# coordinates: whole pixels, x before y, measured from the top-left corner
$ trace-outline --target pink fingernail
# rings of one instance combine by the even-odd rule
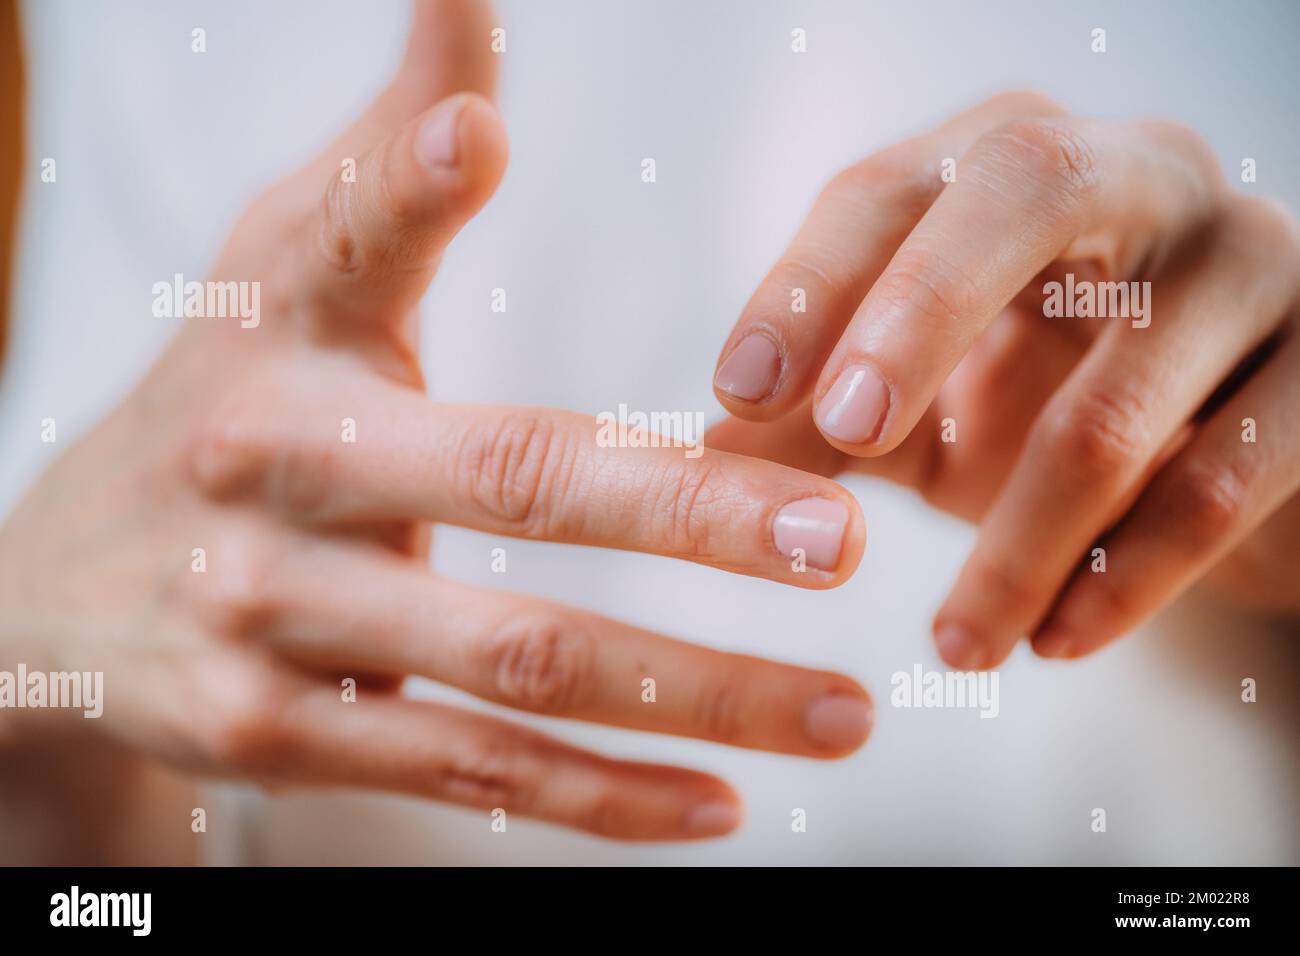
[[[890,397],[888,387],[876,371],[868,365],[852,365],[842,371],[817,406],[815,418],[820,429],[832,438],[848,444],[860,444],[868,442],[878,433],[888,409]]]
[[[1031,645],[1036,654],[1045,658],[1069,658],[1074,656],[1074,639],[1071,633],[1063,629],[1050,628],[1041,632],[1031,640]]]
[[[872,711],[869,703],[864,699],[844,694],[830,694],[815,701],[806,709],[804,717],[804,729],[808,738],[816,744],[834,751],[846,751],[855,749],[867,739],[872,723]]]
[[[430,168],[451,167],[456,165],[458,150],[458,127],[460,114],[465,102],[458,99],[440,104],[425,120],[417,132],[415,139],[415,152],[421,163]]]
[[[780,354],[776,346],[768,336],[760,333],[751,333],[738,344],[719,367],[714,380],[715,387],[734,397],[750,401],[756,401],[769,395],[777,382],[781,366]]]
[[[848,508],[841,502],[823,498],[806,498],[786,504],[776,515],[773,525],[773,539],[777,550],[787,557],[794,557],[795,549],[802,549],[807,564],[831,572],[837,567],[844,532],[849,516]]]
[[[942,659],[950,666],[960,670],[971,670],[980,669],[984,663],[985,654],[982,645],[968,629],[960,625],[946,624],[937,629],[935,633],[935,641]]]
[[[741,821],[741,810],[734,804],[723,801],[711,801],[694,806],[689,812],[686,821],[686,829],[689,834],[696,836],[720,836],[731,832],[739,826]]]

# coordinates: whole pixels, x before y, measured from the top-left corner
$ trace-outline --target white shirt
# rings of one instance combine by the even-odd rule
[[[1269,8],[1152,3],[1094,14],[1040,4],[800,5],[764,0],[699,3],[502,2],[496,8],[507,35],[499,103],[511,136],[511,164],[499,193],[454,243],[425,302],[424,354],[433,393],[441,399],[560,406],[593,413],[618,407],[696,409],[721,416],[709,386],[716,354],[745,299],[792,235],[820,187],[838,169],[1003,88],[1034,87],[1085,114],[1172,116],[1201,130],[1231,176],[1247,155],[1258,162],[1260,191],[1297,203],[1298,141],[1289,101],[1298,77],[1289,35]],[[704,644],[844,671],[871,689],[878,705],[874,737],[860,753],[839,762],[821,762],[511,713],[513,717],[610,754],[691,765],[729,778],[748,799],[748,821],[736,836],[699,845],[624,845],[512,818],[506,834],[492,833],[487,814],[408,798],[320,793],[267,797],[243,787],[226,788],[245,809],[240,837],[215,836],[213,858],[274,863],[1297,863],[1297,642],[1282,630],[1186,600],[1103,653],[1079,663],[1044,663],[1022,646],[1000,671],[1000,713],[891,707],[891,674],[940,668],[928,625],[973,540],[972,530],[888,484],[853,479],[868,523],[868,553],[852,582],[833,592],[808,592],[656,557],[511,541],[507,575],[490,573],[492,537],[445,527],[436,534],[435,567],[459,579],[543,595]],[[150,314],[151,285],[176,273],[200,277],[251,194],[304,160],[365,106],[397,65],[410,15],[405,3],[39,3],[22,9],[30,75],[29,148],[11,356],[0,384],[0,506],[7,510],[48,461],[122,397],[165,344]],[[419,691],[493,710],[459,693],[427,685]],[[1242,678],[1259,680],[1259,703],[1241,702]],[[58,445],[39,442],[45,417],[58,420]],[[1092,28],[1107,29],[1107,53],[1090,51]],[[40,182],[42,158],[57,160],[57,183]],[[507,289],[507,313],[490,311],[492,289]],[[806,29],[807,53],[791,52],[792,29]],[[193,28],[206,29],[207,53],[191,52]],[[645,157],[656,159],[657,182],[640,181]],[[1106,810],[1107,832],[1093,832],[1094,809]],[[794,810],[806,811],[807,832],[792,832]]]

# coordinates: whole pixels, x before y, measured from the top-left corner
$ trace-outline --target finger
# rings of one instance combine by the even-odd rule
[[[720,355],[713,388],[726,409],[741,418],[766,421],[778,418],[807,400],[817,376],[848,321],[897,248],[943,188],[942,162],[945,157],[961,155],[985,130],[1016,117],[1059,114],[1057,106],[1034,94],[1014,93],[998,96],[965,112],[929,134],[893,146],[843,171],[826,186],[795,238],[749,300]]]
[[[818,757],[843,756],[863,744],[871,727],[871,701],[863,689],[846,677],[683,643],[606,618],[539,600],[452,582],[390,556],[332,547],[312,549],[279,575],[274,609],[263,608],[258,638],[304,663],[332,671],[344,666],[365,672],[415,674],[448,684],[493,702],[542,714],[711,740],[736,746]],[[321,584],[347,581],[345,593]]]
[[[1208,216],[1222,191],[1209,151],[1165,127],[1131,126],[1054,118],[1009,123],[983,136],[960,161],[956,182],[939,197],[901,246],[856,313],[821,374],[815,393],[815,420],[827,438],[843,450],[860,455],[879,455],[898,445],[930,405],[938,389],[975,340],[1026,284],[1057,258],[1105,261],[1108,275],[1127,277]]]
[[[772,422],[755,422],[733,417],[714,425],[706,435],[706,442],[712,449],[746,457],[766,460],[828,478],[850,471],[867,474],[923,490],[934,470],[934,457],[940,453],[938,445],[938,429],[926,430],[919,428],[892,454],[870,459],[854,458],[827,443],[808,415],[795,413]]]
[[[845,471],[851,458],[826,442],[811,422],[811,418],[792,413],[775,421],[761,423],[730,416],[710,428],[705,437],[706,446],[712,450],[771,461],[796,469],[829,478]]]
[[[661,554],[809,588],[834,587],[848,578],[860,560],[866,533],[856,500],[837,483],[770,463],[707,450],[688,432],[693,447],[604,447],[613,432],[592,418],[562,411],[429,403],[422,395],[363,376],[353,384],[341,373],[327,402],[294,398],[308,407],[267,418],[261,396],[249,395],[247,411],[220,409],[199,437],[192,466],[202,488],[217,499],[254,494],[299,522],[331,526],[399,519],[420,519],[513,536]],[[355,442],[339,441],[341,417],[350,420]],[[650,432],[629,431],[624,444],[650,443]]]
[[[993,667],[1041,620],[1082,556],[1133,501],[1162,454],[1237,364],[1276,329],[1295,291],[1295,280],[1279,256],[1280,230],[1262,227],[1251,204],[1227,216],[1198,254],[1189,253],[1178,271],[1158,274],[1152,282],[1163,292],[1148,328],[1134,328],[1124,319],[1108,328],[1038,418],[1007,481],[985,519],[974,550],[936,620],[936,635],[944,659],[957,668]]]
[[[739,799],[723,781],[705,774],[667,766],[611,760],[575,748],[510,723],[440,705],[383,695],[341,703],[337,688],[326,687],[282,703],[270,726],[261,731],[276,743],[268,748],[267,774],[288,782],[380,789],[436,799],[490,811],[500,809],[509,817],[516,814],[624,840],[680,840],[719,836],[738,827],[742,813]]]
[[[354,332],[358,329],[383,329],[384,324],[403,321],[426,289],[441,254],[452,237],[480,209],[494,191],[504,171],[507,151],[504,128],[491,105],[477,94],[455,94],[407,124],[359,160],[354,183],[334,175],[312,225],[306,230],[305,291],[315,307],[311,311],[319,333]]]
[[[337,177],[346,160],[355,160],[432,105],[458,92],[473,92],[491,100],[496,90],[497,58],[491,51],[492,9],[487,0],[416,0],[405,54],[393,79],[363,114],[297,176],[314,195],[331,177]]]
[[[1188,446],[1161,471],[1126,518],[1100,542],[1108,559],[1104,575],[1086,568],[1076,571],[1046,622],[1032,640],[1035,651],[1044,656],[1070,658],[1084,656],[1132,629],[1183,591],[1245,539],[1260,524],[1300,490],[1300,344],[1292,330],[1289,339],[1253,378],[1211,418]],[[1247,418],[1254,422],[1253,442],[1246,440]]]
[[[1088,345],[1078,337],[1078,330],[1059,325],[1045,327],[1041,319],[1008,310],[962,360],[918,426],[890,454],[867,458],[850,456],[826,442],[805,407],[774,422],[758,423],[730,417],[709,430],[705,443],[713,449],[766,459],[830,478],[846,471],[880,477],[917,490],[926,500],[944,511],[979,522],[1009,473],[1035,417],[1084,354]],[[961,442],[947,440],[945,422],[960,420]]]

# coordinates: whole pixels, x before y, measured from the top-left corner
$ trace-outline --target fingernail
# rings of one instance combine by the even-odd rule
[[[417,157],[425,166],[431,168],[456,166],[458,150],[458,125],[463,102],[457,99],[442,104],[424,121],[415,138],[415,149]]]
[[[805,498],[788,504],[780,509],[773,522],[773,540],[778,551],[788,557],[794,557],[795,549],[802,549],[806,563],[822,570],[833,571],[837,566],[849,513],[847,506],[838,501],[822,498]]]
[[[842,371],[817,406],[815,418],[820,429],[832,438],[850,444],[862,444],[873,438],[880,429],[889,405],[889,391],[884,381],[874,369],[866,365],[852,365]]]
[[[1061,629],[1050,629],[1039,633],[1031,641],[1031,645],[1036,654],[1045,658],[1068,658],[1073,656],[1074,642],[1072,635],[1068,631]]]
[[[984,652],[982,645],[967,628],[953,624],[945,624],[935,631],[935,641],[941,657],[949,666],[961,670],[978,670],[983,662]]]
[[[804,717],[804,730],[808,738],[819,746],[836,751],[854,750],[868,738],[872,722],[872,712],[869,703],[862,698],[837,693],[821,697],[807,707]]]
[[[686,821],[686,829],[689,834],[697,836],[718,836],[733,832],[741,823],[741,811],[735,804],[723,801],[711,801],[694,806],[689,812]]]
[[[750,401],[755,401],[767,397],[775,386],[780,373],[781,357],[775,344],[767,335],[752,332],[737,345],[718,368],[714,382],[716,388],[734,397]]]

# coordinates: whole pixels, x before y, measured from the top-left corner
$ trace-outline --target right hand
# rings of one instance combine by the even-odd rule
[[[50,747],[103,735],[130,750],[187,770],[285,784],[359,786],[514,812],[619,838],[666,840],[719,835],[739,823],[739,797],[716,777],[671,767],[608,759],[490,716],[401,696],[404,675],[424,676],[521,710],[819,758],[844,755],[862,744],[870,725],[870,698],[848,677],[701,648],[547,601],[462,585],[428,570],[428,523],[444,522],[496,534],[657,553],[804,587],[833,587],[850,575],[862,554],[864,522],[852,497],[834,482],[772,463],[709,451],[691,461],[679,449],[599,448],[592,418],[557,411],[432,403],[424,396],[413,313],[447,242],[492,194],[505,166],[505,135],[491,104],[490,16],[482,5],[444,0],[420,5],[404,66],[372,108],[323,155],[257,201],[234,231],[213,273],[219,281],[261,281],[262,322],[242,329],[237,319],[193,319],[136,391],[43,476],[0,531],[0,669],[103,671],[106,707],[100,721],[54,710],[0,711],[0,743]],[[817,498],[830,518],[781,521],[784,506]],[[805,546],[810,569],[799,574],[779,546]],[[357,157],[356,183],[338,176],[343,157]],[[343,701],[341,678],[358,679],[356,702]],[[642,702],[642,680],[657,682],[657,702]],[[356,443],[340,440],[343,419],[355,421]],[[191,571],[195,548],[204,548],[206,571]]]

